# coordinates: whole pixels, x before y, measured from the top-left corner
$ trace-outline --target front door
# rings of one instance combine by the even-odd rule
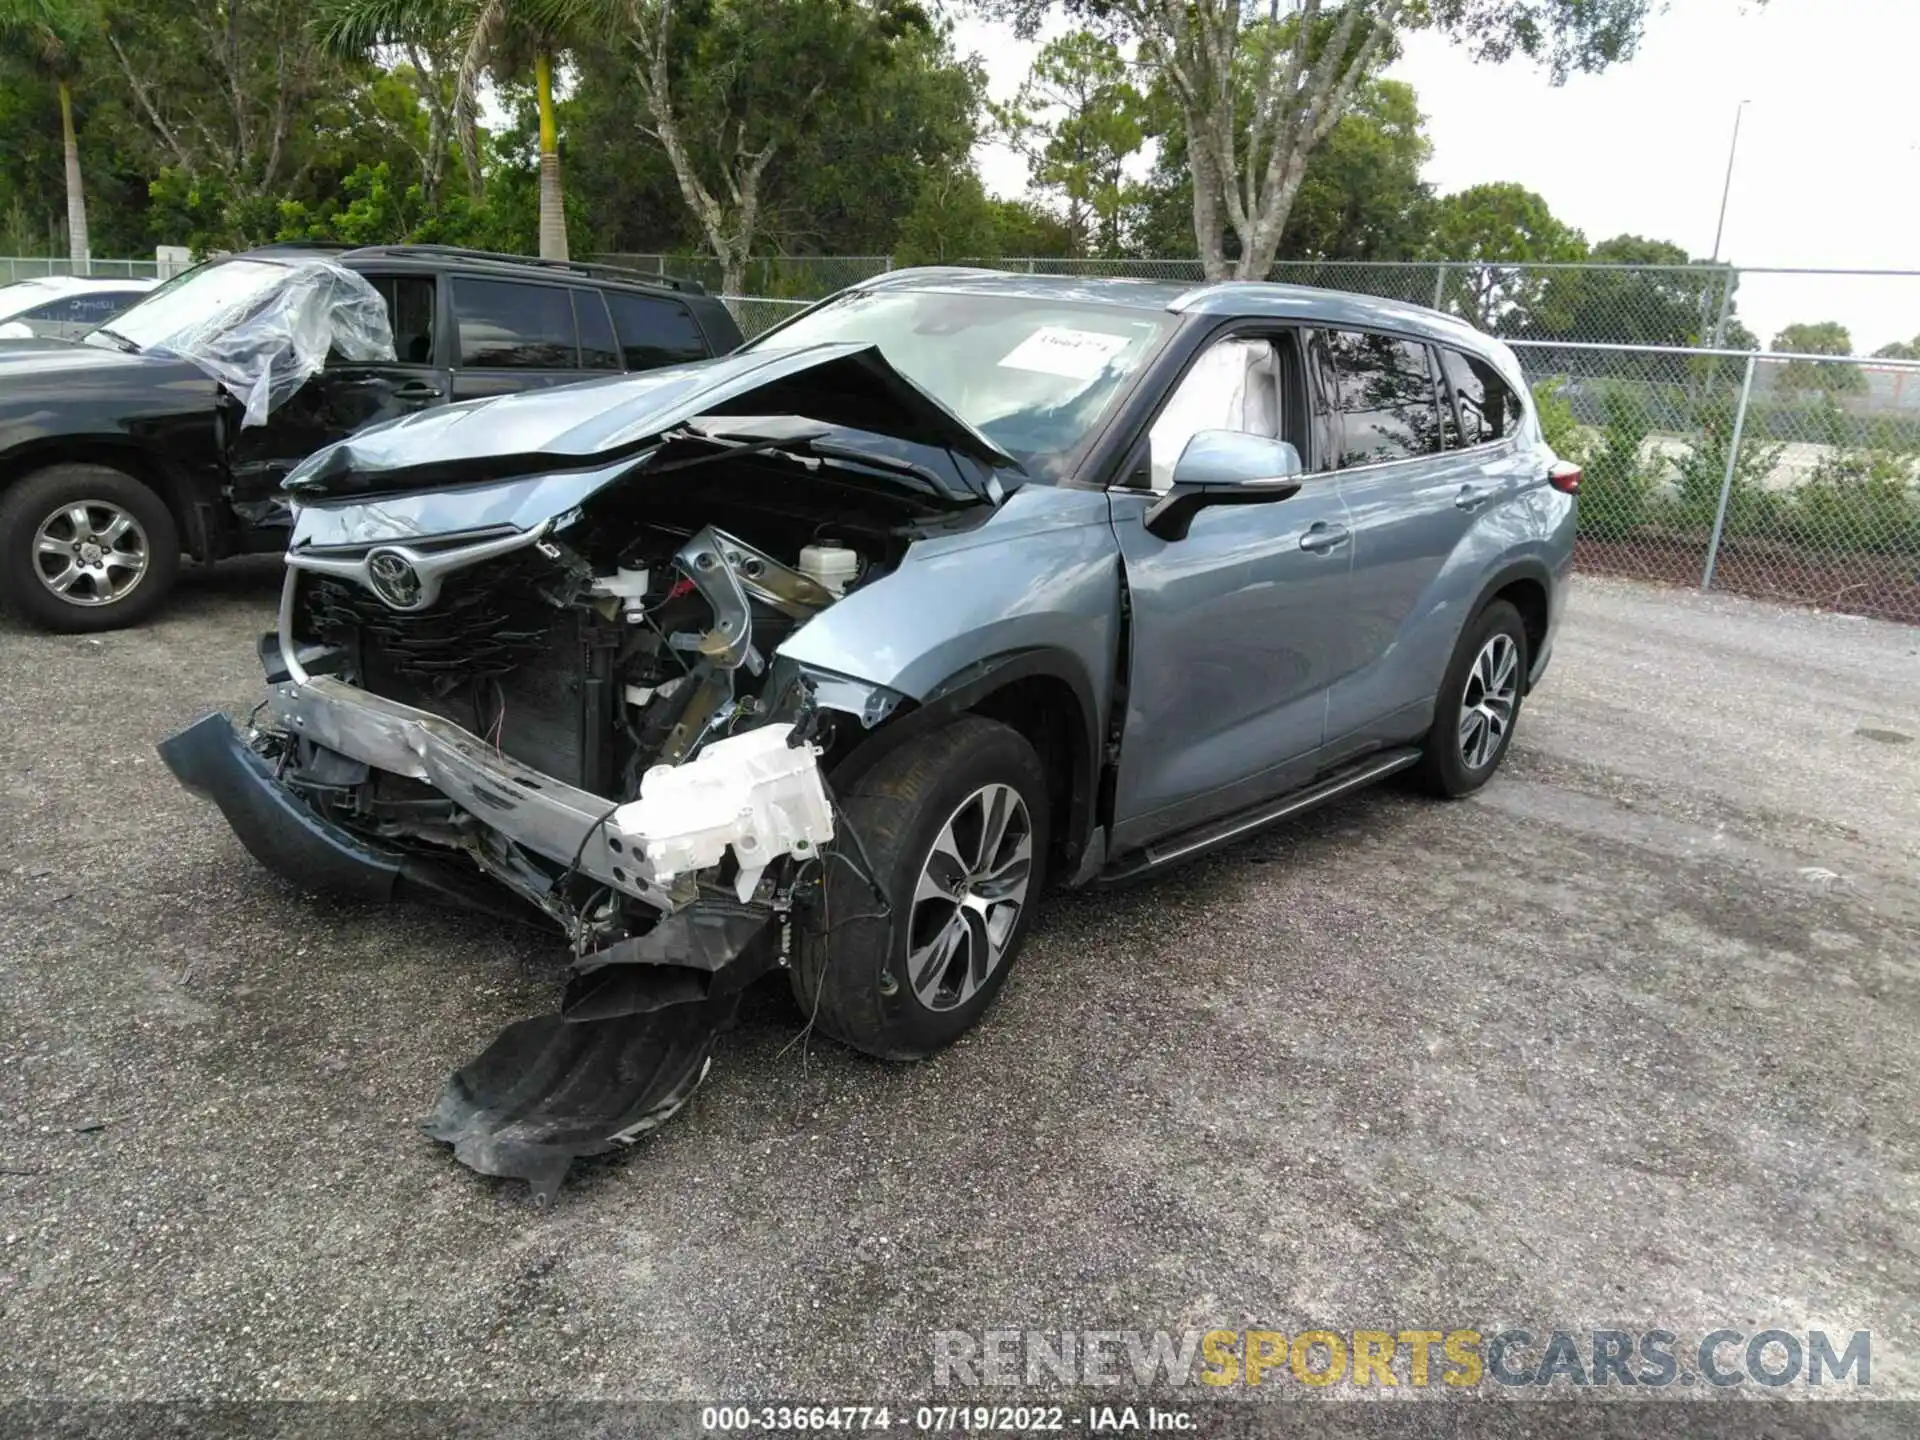
[[[1276,503],[1202,509],[1182,540],[1163,541],[1143,528],[1144,514],[1170,482],[1174,462],[1190,435],[1207,427],[1244,429],[1290,441],[1310,455],[1306,390],[1292,333],[1221,339],[1197,358],[1151,428],[1142,476],[1152,487],[1111,491],[1112,512],[1130,596],[1132,644],[1111,847],[1121,851],[1260,801],[1312,777],[1325,736],[1328,690],[1345,663],[1344,621],[1352,548],[1346,507],[1332,474],[1311,474],[1294,497]]]
[[[323,369],[271,413],[265,425],[239,429],[237,408],[229,407],[230,463],[236,512],[251,525],[284,526],[287,512],[279,487],[288,471],[313,451],[378,422],[448,402],[452,392],[452,376],[441,351],[435,276],[368,273],[367,277],[386,303],[393,330],[395,361],[363,362],[331,357]]]

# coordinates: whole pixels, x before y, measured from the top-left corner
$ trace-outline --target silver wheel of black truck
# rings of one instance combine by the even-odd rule
[[[178,530],[168,505],[157,493],[130,475],[103,465],[73,463],[52,465],[26,476],[0,497],[0,591],[13,611],[43,628],[68,633],[98,632],[136,625],[157,611],[172,587],[180,561]]]

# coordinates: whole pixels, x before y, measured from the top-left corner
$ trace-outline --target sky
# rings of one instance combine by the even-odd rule
[[[1415,87],[1434,149],[1425,177],[1443,193],[1482,182],[1515,181],[1543,195],[1556,215],[1596,240],[1625,232],[1669,240],[1704,258],[1713,248],[1735,112],[1746,100],[1720,255],[1748,267],[1920,269],[1920,73],[1920,0],[1674,0],[1651,20],[1636,58],[1597,76],[1578,76],[1555,88],[1544,71],[1524,63],[1479,65],[1439,36],[1411,35],[1390,74]],[[1836,319],[1848,326],[1860,353],[1920,335],[1920,273],[1908,278],[1747,275],[1737,296],[1739,315],[1764,343],[1787,323]],[[957,48],[982,55],[996,100],[1016,91],[1036,50],[993,23],[966,17],[957,25]],[[1025,162],[1002,146],[987,146],[979,157],[989,188],[1004,196],[1023,192]]]

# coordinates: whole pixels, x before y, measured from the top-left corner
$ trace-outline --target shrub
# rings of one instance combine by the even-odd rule
[[[1662,462],[1647,458],[1646,445],[1653,424],[1648,409],[1635,389],[1626,383],[1612,382],[1598,387],[1603,424],[1583,464],[1579,525],[1581,532],[1599,539],[1623,539],[1638,529],[1649,519],[1649,508],[1663,468]]]
[[[1822,459],[1806,483],[1793,494],[1789,528],[1795,539],[1813,548],[1825,551],[1864,551],[1920,557],[1920,459],[1888,450],[1842,450]]]

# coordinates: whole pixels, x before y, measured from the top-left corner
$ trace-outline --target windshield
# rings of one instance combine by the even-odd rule
[[[241,311],[275,285],[286,281],[289,271],[285,265],[255,260],[239,259],[205,263],[160,285],[136,304],[102,327],[145,350],[190,329],[201,331],[220,316]],[[86,337],[92,344],[112,343],[98,338],[99,330]]]
[[[0,286],[0,320],[7,320],[34,308],[58,295],[54,288],[39,280],[24,280]]]
[[[746,348],[778,349],[828,342],[853,341],[875,344],[891,365],[1038,475],[1056,471],[1101,422],[1125,382],[1143,366],[1172,329],[1173,317],[1151,311],[1034,297],[885,289],[848,294],[805,315]]]

